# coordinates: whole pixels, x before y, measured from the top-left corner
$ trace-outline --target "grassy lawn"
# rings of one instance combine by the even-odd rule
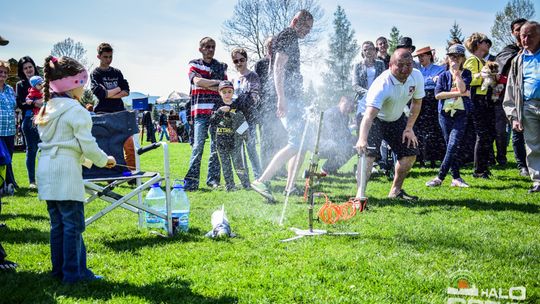
[[[451,189],[448,178],[442,187],[431,189],[423,184],[435,175],[436,169],[414,168],[405,183],[405,190],[422,198],[414,204],[385,199],[391,183],[384,176],[375,177],[369,186],[369,210],[347,221],[330,226],[315,221],[315,228],[338,232],[355,231],[359,236],[323,236],[282,243],[278,241],[294,236],[289,227],[307,228],[307,209],[300,197],[290,199],[284,226],[278,224],[283,204],[268,205],[253,191],[228,192],[208,189],[188,193],[192,206],[189,233],[163,238],[137,228],[136,214],[118,208],[88,227],[84,235],[88,251],[88,265],[95,273],[105,276],[103,281],[66,286],[49,277],[50,265],[48,212],[45,203],[37,200],[37,192],[29,191],[23,152],[14,157],[14,170],[21,189],[14,197],[6,197],[0,220],[8,224],[8,228],[0,230],[0,240],[12,260],[20,264],[16,273],[0,273],[0,303],[7,303],[350,303],[447,303],[449,297],[446,293],[447,287],[455,287],[456,272],[467,273],[470,282],[481,290],[494,288],[506,295],[511,287],[525,286],[527,299],[515,303],[540,303],[540,196],[526,194],[531,182],[519,176],[509,152],[510,164],[505,167],[494,167],[492,180],[472,179],[470,166],[463,170],[464,179],[472,186],[468,189]],[[325,178],[318,187],[337,203],[344,202],[356,192],[351,161],[338,175]],[[204,234],[211,229],[210,214],[223,204],[237,238],[220,241],[205,238]],[[187,170],[190,153],[188,144],[171,144],[171,167],[174,178],[182,177]],[[162,158],[160,149],[144,154],[143,167],[147,170],[161,170]],[[107,205],[103,202],[93,202],[85,207],[88,216]],[[281,193],[286,180],[278,179],[272,185],[275,193]],[[483,301],[508,301],[484,297]],[[207,166],[203,166],[203,182]],[[323,202],[318,200],[317,211]]]

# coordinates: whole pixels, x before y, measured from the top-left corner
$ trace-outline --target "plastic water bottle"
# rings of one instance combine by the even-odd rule
[[[189,226],[189,222],[190,204],[187,196],[184,190],[184,183],[178,183],[173,186],[173,190],[171,192],[171,209],[173,225],[173,229],[176,233],[176,231],[188,232]]]
[[[166,213],[166,198],[165,193],[160,187],[159,183],[154,183],[145,198],[144,203],[146,206],[151,208],[162,213]],[[154,228],[159,229],[164,227],[165,220],[151,213],[145,212],[145,223],[147,228]]]
[[[236,83],[235,87],[234,85],[234,90],[233,99],[237,99],[240,95],[242,93],[241,82],[239,79]]]

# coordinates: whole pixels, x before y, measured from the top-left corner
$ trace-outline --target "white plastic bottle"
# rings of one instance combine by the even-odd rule
[[[144,202],[146,206],[151,208],[162,213],[166,213],[166,198],[165,193],[160,187],[159,183],[154,183],[145,198]],[[165,221],[161,218],[151,213],[145,212],[145,223],[147,228],[153,228],[158,229],[163,228]]]
[[[189,222],[190,204],[187,196],[184,190],[184,184],[178,183],[173,186],[173,190],[171,192],[171,203],[173,227],[175,232],[179,231],[184,232],[188,232],[189,226]]]

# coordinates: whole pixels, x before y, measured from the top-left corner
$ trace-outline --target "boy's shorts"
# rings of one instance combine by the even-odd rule
[[[402,142],[403,131],[405,130],[407,122],[407,117],[403,114],[398,120],[391,122],[385,122],[376,117],[374,120],[368,136],[368,147],[375,147],[375,149],[368,149],[367,155],[371,157],[380,158],[380,152],[381,141],[384,139],[390,146],[393,152],[396,153],[398,159],[408,156],[413,156],[418,155],[418,149],[411,146],[407,148],[407,142],[403,143]]]
[[[296,149],[299,149],[301,144],[302,138],[306,123],[305,110],[302,103],[300,103],[296,100],[288,102],[288,107],[286,115],[284,118],[280,118],[287,132],[288,140],[288,145]]]

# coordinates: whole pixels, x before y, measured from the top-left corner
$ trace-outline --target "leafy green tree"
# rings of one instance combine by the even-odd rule
[[[524,18],[528,20],[532,19],[535,15],[535,11],[533,2],[529,0],[511,0],[506,5],[503,10],[496,13],[494,23],[491,29],[491,36],[493,44],[493,49],[498,50],[507,45],[515,43],[514,38],[511,34],[511,30],[510,26],[513,21],[519,18]]]
[[[334,15],[334,31],[330,37],[328,57],[326,63],[328,71],[322,75],[325,81],[327,99],[331,104],[335,103],[333,99],[338,98],[343,95],[352,95],[351,82],[351,72],[352,62],[359,52],[359,46],[355,37],[355,31],[351,28],[351,24],[347,17],[343,8],[338,5]]]
[[[390,55],[394,52],[397,47],[397,46],[399,43],[399,41],[402,37],[400,33],[400,32],[396,26],[393,26],[390,33],[389,38],[388,44],[389,44],[388,50],[388,54],[390,54]]]

